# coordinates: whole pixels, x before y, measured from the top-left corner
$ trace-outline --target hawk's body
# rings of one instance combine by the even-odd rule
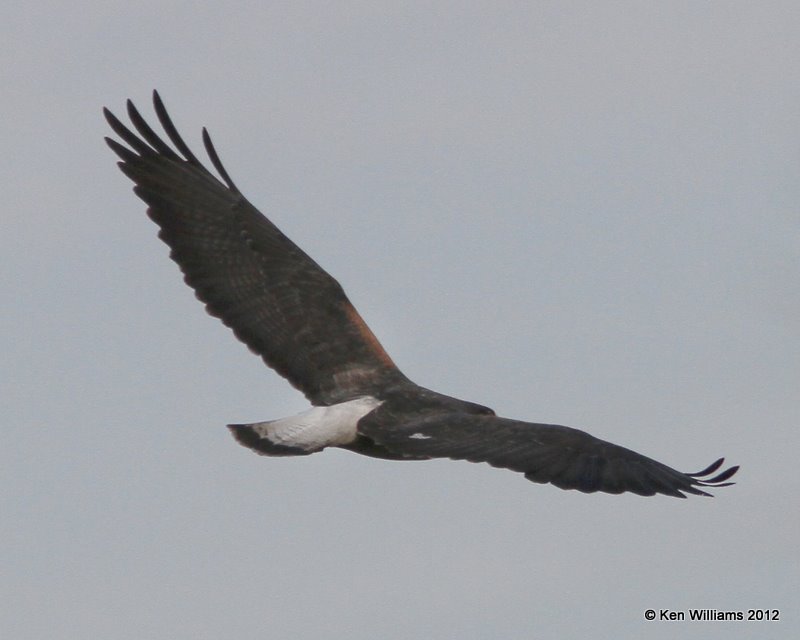
[[[205,147],[222,182],[202,165],[178,134],[156,92],[153,99],[158,118],[174,148],[154,133],[129,100],[127,110],[138,136],[106,110],[106,119],[127,147],[107,137],[108,146],[121,158],[120,168],[135,183],[134,192],[148,204],[148,214],[160,228],[159,237],[167,243],[186,280],[211,314],[221,319],[246,345],[310,399],[313,408],[297,416],[266,422],[230,426],[238,441],[264,455],[308,455],[332,445],[375,457],[404,460],[443,457],[482,462],[524,473],[529,480],[587,492],[662,494],[684,497],[683,493],[709,495],[698,487],[727,485],[737,466],[709,478],[723,464],[721,459],[697,474],[684,474],[651,459],[569,427],[524,422],[497,417],[491,409],[419,387],[401,373],[349,301],[340,285],[243,197],[225,171],[205,129],[203,133]]]

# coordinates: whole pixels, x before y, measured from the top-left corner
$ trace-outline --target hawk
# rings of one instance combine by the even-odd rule
[[[728,486],[739,466],[721,470],[722,458],[697,473],[684,473],[621,446],[606,442],[578,429],[499,417],[488,407],[438,393],[415,384],[400,371],[348,299],[340,284],[248,201],[228,175],[205,128],[202,132],[203,144],[217,176],[196,157],[179,134],[157,92],[153,93],[154,110],[169,142],[151,128],[129,99],[126,108],[135,133],[105,108],[104,115],[119,140],[106,138],[123,173],[135,183],[134,191],[147,205],[147,215],[160,227],[159,237],[167,244],[185,279],[211,315],[219,318],[248,347],[308,398],[312,408],[295,416],[269,421],[228,425],[237,441],[264,456],[305,456],[333,446],[374,457],[394,460],[461,459],[516,471],[532,481],[580,491],[684,497],[688,494],[709,495],[703,488]]]

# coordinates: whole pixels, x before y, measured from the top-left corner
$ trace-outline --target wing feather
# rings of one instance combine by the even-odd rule
[[[722,460],[696,474],[683,473],[631,450],[599,439],[577,429],[556,425],[530,423],[491,416],[456,413],[436,413],[396,424],[394,415],[387,422],[379,410],[359,423],[359,432],[396,454],[418,457],[463,459],[475,462],[486,462],[494,466],[524,473],[529,480],[540,483],[550,483],[562,489],[575,489],[588,493],[600,491],[615,494],[626,492],[649,496],[659,493],[683,498],[685,493],[709,496],[701,487],[722,487],[731,484],[724,482],[736,473],[739,467],[732,467],[713,477],[709,477],[721,466]]]
[[[223,166],[207,132],[203,130],[204,146],[222,182],[199,161],[180,136],[157,93],[153,97],[156,114],[172,146],[158,135],[129,100],[127,110],[136,134],[106,109],[104,113],[111,128],[123,143],[107,138],[108,146],[120,157],[119,168],[135,183],[134,192],[148,204],[147,214],[160,228],[159,236],[171,249],[171,256],[210,314],[221,319],[248,347],[316,404],[331,404],[367,394],[375,388],[405,379],[351,304],[340,285],[248,201],[236,187]]]

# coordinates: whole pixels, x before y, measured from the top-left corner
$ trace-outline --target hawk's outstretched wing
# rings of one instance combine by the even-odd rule
[[[153,94],[155,112],[173,147],[166,143],[145,121],[129,100],[128,114],[138,135],[126,127],[107,109],[103,111],[113,130],[127,146],[106,137],[107,144],[121,159],[120,168],[135,183],[134,192],[148,204],[148,215],[161,228],[159,236],[171,249],[171,256],[210,314],[220,318],[248,347],[307,396],[315,405],[327,405],[368,394],[372,388],[405,379],[346,297],[340,285],[243,197],[226,172],[204,128],[203,133],[205,148],[223,183],[194,156],[175,128],[157,92]]]
[[[381,411],[359,422],[359,432],[395,454],[421,457],[462,459],[474,462],[486,462],[494,466],[524,473],[529,480],[542,483],[550,483],[562,489],[575,489],[589,493],[599,491],[616,494],[628,491],[647,497],[658,493],[684,498],[683,493],[709,495],[698,487],[720,487],[732,484],[726,482],[738,469],[738,465],[709,478],[724,463],[722,458],[698,473],[681,473],[663,464],[628,449],[596,438],[582,431],[564,426],[530,423],[486,415],[472,415],[457,413],[436,413],[418,416],[407,422],[394,423],[395,416],[381,417]]]

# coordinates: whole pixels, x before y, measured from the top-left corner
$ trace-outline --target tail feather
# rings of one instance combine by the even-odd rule
[[[377,407],[382,402],[371,397],[360,397],[341,403],[328,406],[314,406],[297,415],[270,421],[247,424],[228,425],[237,441],[262,455],[277,456],[287,456],[306,455],[319,451],[329,446],[346,446],[357,440],[357,423],[365,415]]]
[[[251,449],[260,455],[271,456],[292,456],[309,455],[315,451],[270,441],[268,426],[275,421],[247,424],[231,424],[227,425],[235,439],[242,445]]]

